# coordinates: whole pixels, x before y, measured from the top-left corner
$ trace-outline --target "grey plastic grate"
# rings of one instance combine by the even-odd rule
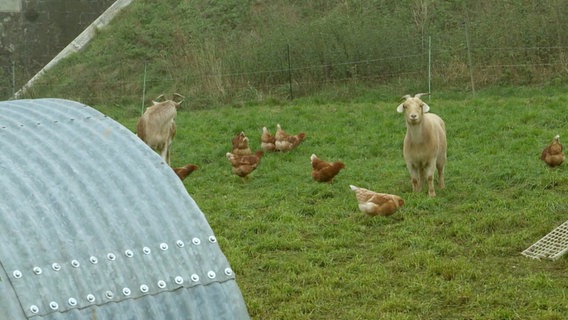
[[[535,259],[547,258],[550,259],[555,260],[559,258],[568,251],[568,220],[546,235],[538,241],[522,252],[524,256]]]

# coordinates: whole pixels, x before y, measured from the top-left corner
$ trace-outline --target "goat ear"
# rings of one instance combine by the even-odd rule
[[[425,113],[429,112],[430,107],[425,103],[423,103],[422,106],[423,113]]]
[[[404,103],[402,103],[396,108],[398,109],[396,109],[398,113],[403,113],[404,111]]]

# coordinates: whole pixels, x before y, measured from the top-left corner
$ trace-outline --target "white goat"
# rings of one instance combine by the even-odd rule
[[[177,110],[183,101],[166,100],[161,102],[152,101],[153,105],[147,108],[144,113],[138,121],[137,126],[137,134],[140,139],[144,141],[147,145],[160,154],[164,161],[169,165],[170,163],[170,147],[176,132],[175,118],[177,114]],[[156,100],[158,100],[164,96],[160,95]],[[176,93],[175,96],[184,97]]]
[[[425,178],[427,179],[429,196],[434,197],[436,194],[434,188],[433,178],[435,170],[438,169],[438,188],[444,188],[444,168],[446,160],[446,153],[447,147],[445,127],[444,121],[437,115],[428,112],[430,107],[419,98],[426,93],[419,93],[413,97],[406,95],[403,97],[404,101],[396,108],[399,113],[405,113],[406,125],[407,129],[404,141],[403,154],[411,179],[413,190],[415,192],[420,192]]]

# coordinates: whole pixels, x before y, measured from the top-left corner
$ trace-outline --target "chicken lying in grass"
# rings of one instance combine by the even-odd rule
[[[323,160],[319,158],[313,153],[310,158],[312,167],[312,177],[314,181],[320,182],[333,183],[333,178],[345,167],[344,163],[340,161],[334,162],[328,162]]]
[[[277,129],[275,135],[275,150],[284,152],[289,151],[297,147],[305,138],[305,133],[300,133],[293,135],[288,134],[282,129],[280,124],[277,124]]]
[[[188,164],[184,166],[172,168],[173,170],[180,179],[183,180],[190,174],[194,171],[198,169],[199,169],[199,167],[193,164]]]
[[[232,139],[232,153],[238,155],[242,156],[243,155],[249,155],[251,154],[251,150],[249,146],[249,140],[246,136],[244,132],[242,132],[238,134]]]
[[[545,162],[549,167],[555,167],[560,166],[564,162],[565,158],[563,151],[563,147],[559,140],[560,135],[556,135],[551,143],[542,151],[541,156],[541,160]]]
[[[404,205],[404,200],[400,197],[396,195],[375,192],[370,190],[350,185],[351,190],[355,192],[356,197],[360,211],[371,216],[389,216],[396,212],[401,207]]]
[[[263,151],[257,151],[253,154],[240,156],[229,152],[225,155],[230,162],[232,166],[233,173],[242,178],[246,177],[257,168],[264,153]]]
[[[266,152],[270,152],[275,151],[276,148],[275,143],[276,141],[275,136],[270,133],[266,127],[263,127],[263,131],[261,137],[261,146],[262,150]]]

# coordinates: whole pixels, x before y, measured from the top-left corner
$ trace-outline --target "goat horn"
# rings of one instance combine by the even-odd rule
[[[185,98],[186,97],[178,93],[174,93],[173,96],[174,100],[173,98],[174,102],[176,97],[178,98],[182,98],[181,99],[179,102],[176,103],[181,104],[184,100]]]
[[[414,95],[416,96],[414,97],[419,98],[426,95],[430,95],[430,93],[419,93]]]
[[[405,100],[411,98],[411,95],[408,94],[404,95],[401,99],[401,100]]]

